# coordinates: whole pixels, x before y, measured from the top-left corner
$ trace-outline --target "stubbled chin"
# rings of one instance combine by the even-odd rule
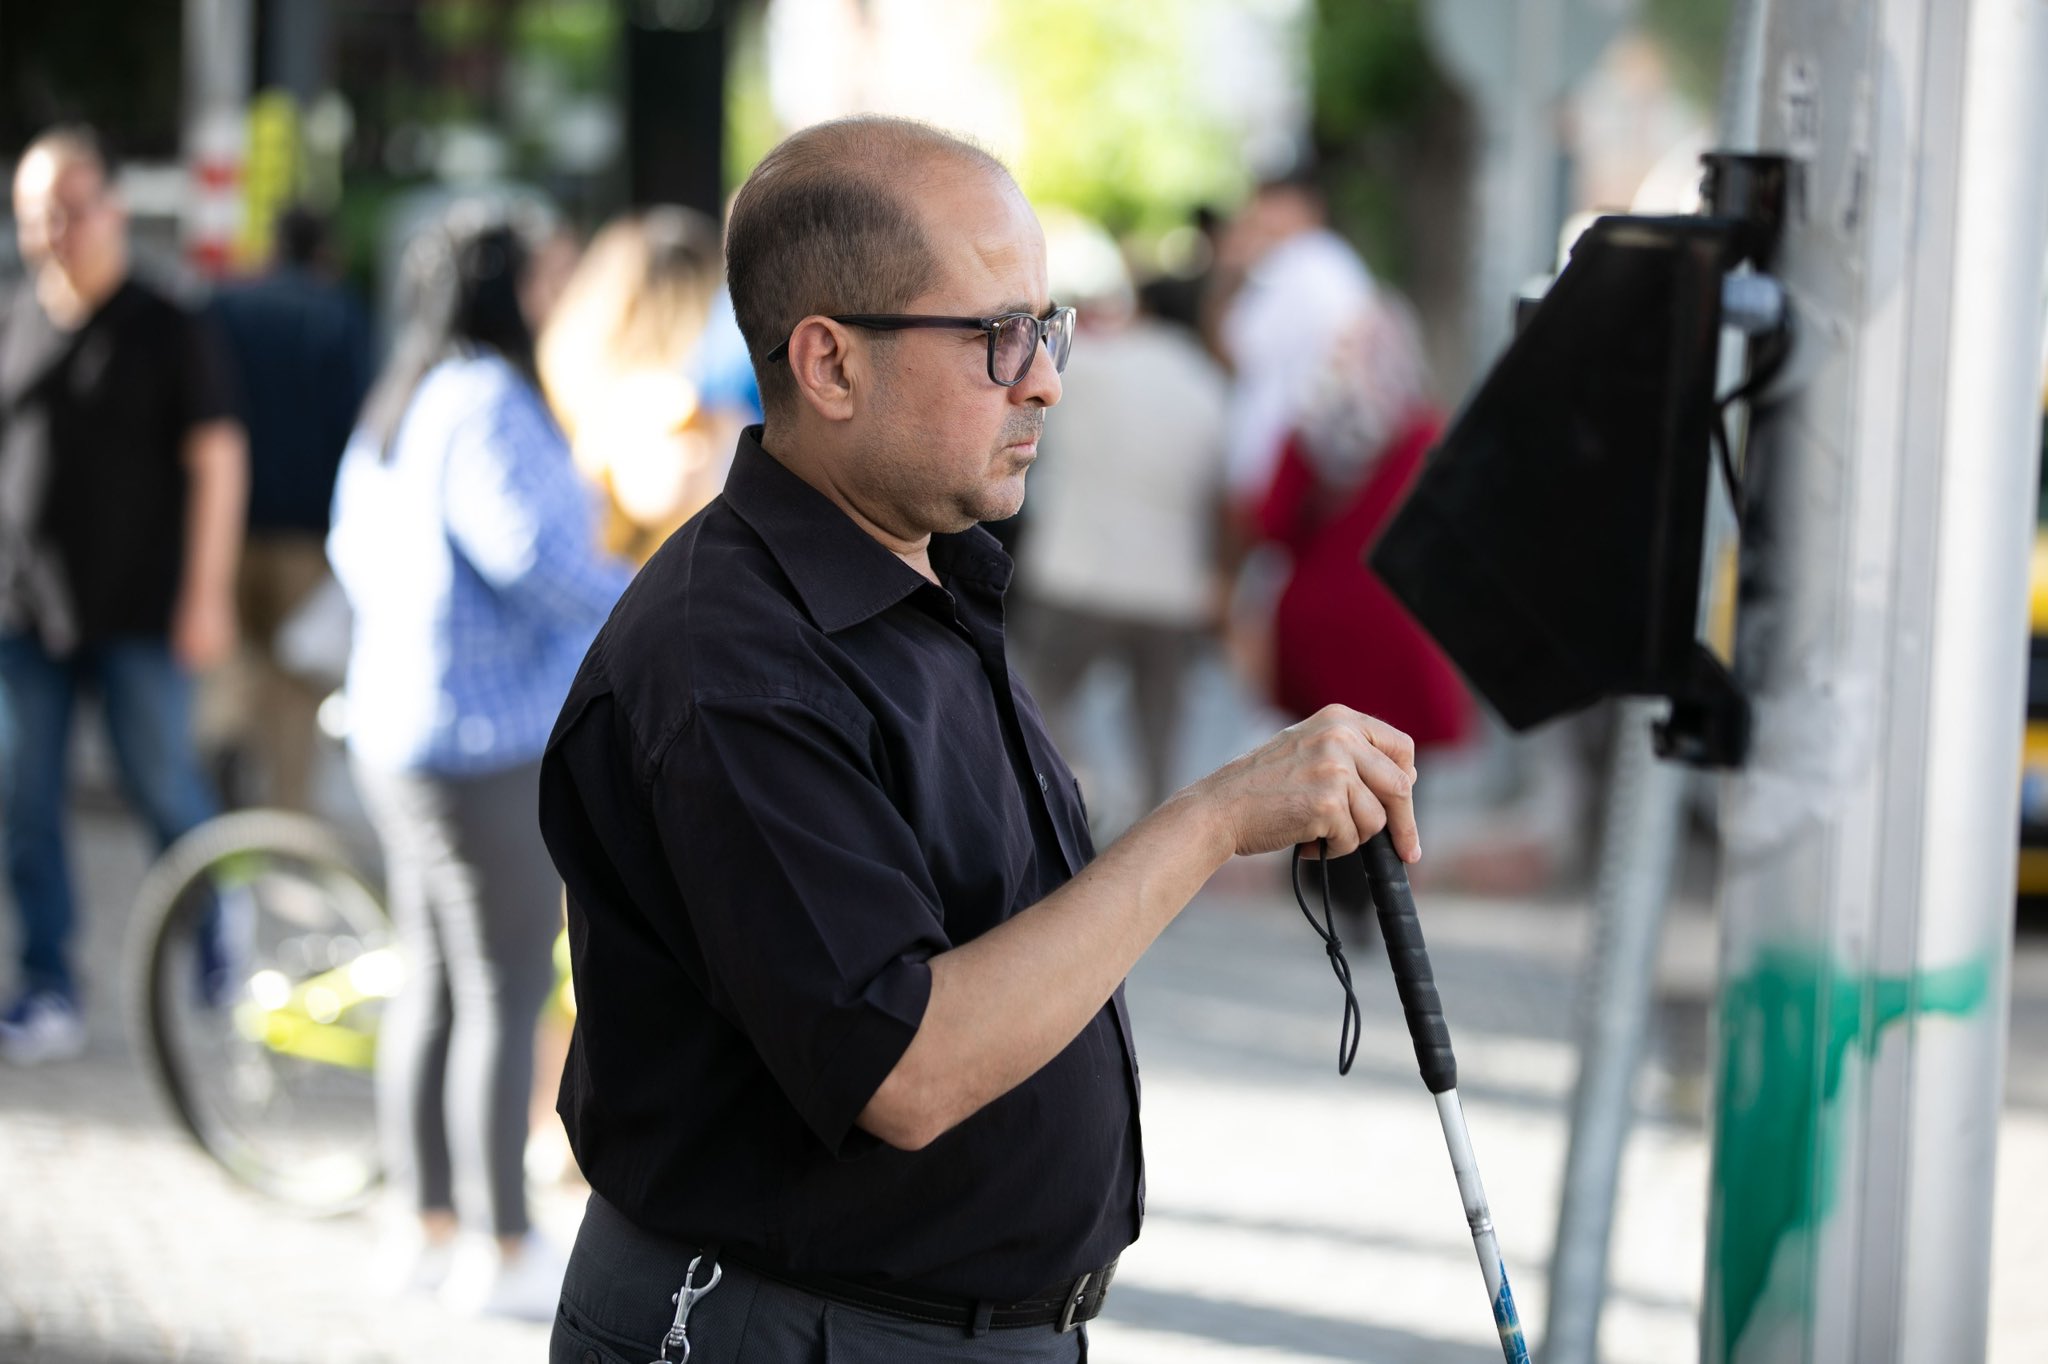
[[[1025,476],[1030,461],[1024,461],[999,481],[990,485],[976,519],[983,522],[1004,520],[1015,515],[1021,510],[1025,500]]]

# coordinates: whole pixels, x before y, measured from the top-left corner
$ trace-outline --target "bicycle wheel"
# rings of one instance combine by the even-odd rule
[[[382,1177],[375,1131],[373,1076],[377,1022],[402,975],[383,905],[334,833],[317,821],[285,811],[245,811],[220,816],[185,835],[151,867],[138,894],[134,932],[139,961],[139,1049],[180,1123],[234,1178],[267,1195],[312,1213],[337,1213],[362,1205]]]

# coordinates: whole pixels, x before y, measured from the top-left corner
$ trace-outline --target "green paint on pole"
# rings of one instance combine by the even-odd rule
[[[1763,1303],[1780,1245],[1826,1218],[1833,1198],[1842,1116],[1836,1105],[1851,1049],[1874,1057],[1884,1030],[1913,1014],[1967,1015],[1986,1005],[1991,989],[1988,957],[1910,977],[1850,977],[1816,951],[1773,947],[1760,951],[1749,974],[1731,983],[1723,995],[1715,1178],[1711,1202],[1718,1287],[1709,1310],[1718,1309],[1722,1358],[1732,1358]],[[1796,1274],[1788,1280],[1794,1299],[1777,1306],[1804,1316],[1808,1307],[1806,1277]]]

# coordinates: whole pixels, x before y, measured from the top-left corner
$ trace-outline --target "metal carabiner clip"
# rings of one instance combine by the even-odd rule
[[[690,1261],[682,1287],[671,1299],[677,1305],[674,1322],[664,1337],[659,1354],[653,1364],[687,1364],[691,1350],[687,1335],[687,1320],[694,1305],[717,1287],[722,1277],[722,1268],[714,1258],[708,1280],[700,1286],[695,1282],[697,1270],[703,1256],[699,1255]],[[673,1361],[669,1358],[671,1349],[680,1351]]]

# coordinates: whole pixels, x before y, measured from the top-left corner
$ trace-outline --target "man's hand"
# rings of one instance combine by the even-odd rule
[[[866,1130],[900,1149],[918,1149],[1035,1073],[1079,1034],[1158,934],[1228,858],[1327,839],[1332,855],[1350,853],[1385,826],[1405,860],[1417,860],[1420,851],[1410,795],[1415,777],[1412,740],[1388,724],[1333,705],[1179,793],[1121,837],[1063,887],[978,937],[932,957],[929,1005],[908,1048],[856,1120]]]
[[[201,672],[225,661],[236,645],[237,623],[233,601],[223,592],[186,591],[180,594],[173,615],[171,641],[174,658],[190,672]]]
[[[1406,734],[1381,721],[1334,704],[1201,780],[1186,792],[1210,806],[1228,831],[1235,855],[1256,854],[1326,839],[1331,856],[1347,855],[1385,827],[1403,859],[1412,863],[1421,857],[1411,792],[1416,778],[1413,741]]]

